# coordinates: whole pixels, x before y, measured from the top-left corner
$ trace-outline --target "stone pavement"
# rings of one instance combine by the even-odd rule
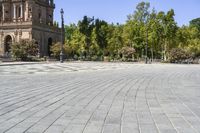
[[[104,70],[123,69],[132,67],[133,64],[129,63],[110,63],[94,62],[96,63],[88,62],[71,62],[60,64],[62,63],[29,63],[27,62],[23,63],[18,62],[20,63],[0,64],[0,73],[1,75],[16,74],[36,74],[41,73],[45,74],[54,73],[58,73],[63,72],[63,73],[67,72],[82,71],[87,71]]]
[[[187,65],[153,64],[147,65],[143,64],[119,63],[70,63],[60,64],[37,64],[18,66],[0,66],[0,133],[200,133],[200,65]]]

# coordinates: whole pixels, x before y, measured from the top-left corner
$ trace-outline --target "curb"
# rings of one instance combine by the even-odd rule
[[[20,65],[18,66],[23,65],[29,65],[42,64],[46,64],[46,62],[32,62],[34,63],[28,62],[20,62],[16,63],[0,63],[0,66],[15,66]]]

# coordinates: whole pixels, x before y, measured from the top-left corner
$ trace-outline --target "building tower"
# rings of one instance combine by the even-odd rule
[[[21,40],[21,39],[26,40],[36,40],[39,46],[40,56],[50,56],[50,46],[51,46],[53,42],[57,42],[60,41],[61,31],[61,29],[53,25],[53,20],[54,22],[53,16],[55,5],[53,0],[0,0],[0,55],[2,56],[9,55],[11,49],[11,45],[15,42],[17,42]]]

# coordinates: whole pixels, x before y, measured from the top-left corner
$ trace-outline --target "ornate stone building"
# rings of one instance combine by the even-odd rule
[[[46,56],[50,55],[50,46],[51,46],[53,42],[57,42],[60,41],[61,31],[61,29],[54,26],[53,25],[53,15],[55,7],[54,1],[52,0],[0,0],[0,55],[3,56],[7,55],[10,53],[11,45],[15,42],[17,42],[22,39],[29,40],[35,39],[37,43],[38,43],[40,51],[40,55],[42,56]]]

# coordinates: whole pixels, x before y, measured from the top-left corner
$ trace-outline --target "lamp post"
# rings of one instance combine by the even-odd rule
[[[64,38],[64,20],[63,16],[64,12],[62,8],[60,12],[61,14],[61,46],[60,50],[61,48],[60,55],[60,63],[63,63],[63,46],[65,41]]]
[[[146,39],[145,52],[145,64],[148,64],[148,16],[147,16],[145,24],[146,26]]]
[[[145,59],[145,63],[148,64],[148,28],[146,26],[146,40],[145,53],[146,54]]]

